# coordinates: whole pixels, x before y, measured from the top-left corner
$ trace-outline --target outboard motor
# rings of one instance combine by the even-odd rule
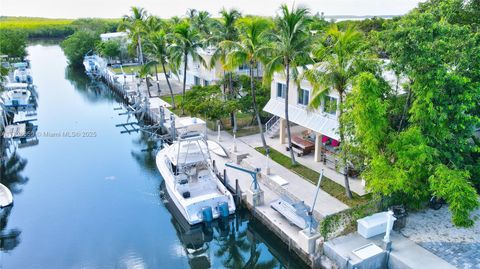
[[[225,218],[229,216],[229,210],[228,203],[226,202],[222,202],[218,204],[218,209],[219,213],[222,218]]]
[[[213,215],[212,208],[209,206],[202,208],[202,217],[204,222],[212,222],[213,218]]]

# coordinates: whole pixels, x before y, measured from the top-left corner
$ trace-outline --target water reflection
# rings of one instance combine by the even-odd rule
[[[8,206],[8,207],[0,209],[0,250],[3,252],[7,252],[11,251],[15,248],[20,244],[20,237],[21,231],[15,228],[6,230],[8,223],[8,219],[10,215],[11,209],[12,211],[12,206]]]
[[[15,150],[8,156],[6,149],[0,158],[0,179],[1,183],[11,190],[12,194],[17,194],[21,193],[22,189],[21,187],[28,182],[28,177],[26,177],[21,174],[27,164],[27,160],[19,156]],[[0,209],[0,250],[4,252],[12,251],[15,248],[20,244],[20,237],[21,231],[15,228],[11,229],[7,229],[9,218],[13,205]]]
[[[5,154],[1,157],[0,166],[0,175],[1,183],[7,187],[13,194],[18,194],[22,191],[21,187],[28,182],[28,177],[22,175],[21,173],[25,168],[27,164],[27,160],[19,156],[15,149],[8,157],[7,150],[5,150]]]
[[[110,101],[120,101],[116,95],[111,91],[108,88],[105,84],[99,81],[90,79],[86,76],[84,71],[80,69],[76,69],[68,65],[65,70],[65,77],[85,99],[92,103]]]
[[[227,219],[221,219],[213,222],[209,225],[201,224],[190,226],[173,203],[165,189],[165,182],[160,183],[160,196],[163,202],[172,216],[171,221],[172,225],[174,226],[183,249],[183,254],[187,257],[190,267],[195,269],[206,268],[259,268],[263,269],[278,268],[302,268],[307,267],[298,258],[290,254],[289,251],[282,247],[282,242],[253,219],[247,210],[243,209],[239,209],[234,216]],[[269,253],[270,249],[267,245],[267,240],[271,240],[276,241],[277,255],[282,257],[273,256]],[[258,233],[262,233],[265,238],[259,238]]]
[[[136,147],[131,152],[132,157],[136,160],[139,165],[149,172],[156,175],[157,174],[156,158],[156,154],[158,150],[160,143],[149,134],[139,131],[140,133],[137,138],[133,138],[132,144]]]

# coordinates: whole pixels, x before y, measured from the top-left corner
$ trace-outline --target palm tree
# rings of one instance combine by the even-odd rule
[[[150,35],[148,40],[147,47],[150,52],[155,59],[155,67],[158,63],[161,64],[164,75],[168,85],[171,97],[171,104],[173,109],[177,108],[176,107],[172,87],[170,83],[169,76],[167,73],[166,68],[167,63],[170,62],[170,57],[168,49],[167,34],[162,30],[154,33]],[[157,79],[158,82],[158,76]]]
[[[274,73],[282,71],[286,77],[285,115],[287,126],[288,146],[290,153],[292,165],[296,165],[294,154],[292,150],[291,135],[289,117],[288,100],[291,75],[295,81],[298,79],[298,67],[305,66],[310,60],[310,50],[311,38],[308,32],[308,18],[309,10],[301,7],[289,9],[286,5],[281,5],[280,10],[281,14],[275,20],[277,30],[271,36],[272,41],[270,47],[270,58],[265,67],[265,82],[269,84]]]
[[[212,22],[210,13],[207,11],[198,11],[196,15],[193,20],[194,25],[205,39],[207,39],[210,34],[210,31]]]
[[[183,105],[185,101],[186,79],[186,74],[188,66],[188,55],[190,55],[194,61],[198,61],[204,65],[205,65],[204,59],[199,55],[198,50],[203,47],[203,43],[201,41],[199,33],[187,22],[183,22],[175,27],[174,33],[171,37],[172,42],[169,48],[169,52],[171,53],[173,61],[178,65],[183,60],[183,77],[182,100],[181,104],[182,110],[182,115],[184,115],[184,107]]]
[[[234,96],[233,81],[233,75],[231,71],[226,72],[230,70],[226,64],[226,57],[228,53],[228,46],[222,46],[217,45],[224,41],[228,41],[233,42],[238,41],[239,35],[236,25],[237,20],[241,17],[241,13],[235,9],[225,10],[227,9],[222,9],[220,12],[222,19],[221,23],[215,25],[216,32],[207,41],[208,44],[214,44],[218,46],[211,58],[210,63],[210,67],[214,67],[219,60],[222,63],[224,71],[224,77],[228,76],[228,87],[230,96]],[[235,127],[235,120],[234,113],[231,113],[231,125]],[[225,83],[223,86],[224,90],[224,94],[226,91]]]
[[[151,35],[153,35],[158,32],[162,30],[165,26],[165,23],[159,18],[155,16],[148,16],[148,17],[145,22],[145,29],[147,36],[147,47]],[[160,91],[159,79],[158,74],[158,62],[156,61],[151,61],[155,68],[155,75],[157,83],[157,89],[159,93]]]
[[[339,97],[339,134],[342,144],[345,145],[345,132],[342,118],[344,111],[344,99],[346,94],[346,90],[351,86],[354,78],[359,71],[357,63],[363,57],[361,52],[363,35],[352,27],[347,28],[344,32],[340,31],[335,24],[327,31],[325,44],[320,43],[313,52],[315,57],[318,62],[309,70],[305,72],[305,77],[309,80],[313,87],[313,93],[309,106],[313,108],[319,108],[325,96],[331,91],[336,91]],[[345,147],[342,147],[342,160],[344,171],[344,177],[346,194],[349,198],[353,198],[350,189],[348,177],[347,151]]]
[[[148,95],[150,97],[152,97],[150,91],[150,84],[151,70],[151,65],[155,63],[152,62],[150,62],[142,66],[141,67],[138,73],[139,76],[141,80],[144,79],[145,79]]]
[[[131,9],[132,15],[125,15],[122,20],[119,26],[119,31],[123,31],[127,30],[132,41],[137,44],[137,48],[138,50],[140,62],[143,66],[144,62],[142,46],[142,37],[145,33],[145,22],[148,16],[146,11],[142,8],[138,7],[132,7]]]
[[[258,68],[259,61],[266,53],[266,41],[264,33],[270,26],[267,20],[259,18],[246,18],[240,22],[240,40],[236,42],[232,41],[224,41],[220,43],[221,47],[229,48],[229,52],[227,56],[227,67],[236,68],[246,63],[249,65],[250,84],[254,111],[260,132],[263,146],[268,156],[268,147],[265,138],[262,125],[259,111],[256,99],[254,68]]]

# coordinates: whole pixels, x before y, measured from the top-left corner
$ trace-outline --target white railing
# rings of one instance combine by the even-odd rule
[[[279,117],[278,116],[274,116],[270,118],[265,124],[265,131],[268,132],[270,131],[272,127],[278,123],[279,119]]]

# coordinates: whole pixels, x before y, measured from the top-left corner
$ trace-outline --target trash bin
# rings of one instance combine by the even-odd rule
[[[402,205],[395,205],[397,206],[392,206],[391,210],[392,210],[396,219],[393,226],[393,230],[398,231],[405,227],[406,225],[406,221],[408,213],[406,211],[405,207]]]

